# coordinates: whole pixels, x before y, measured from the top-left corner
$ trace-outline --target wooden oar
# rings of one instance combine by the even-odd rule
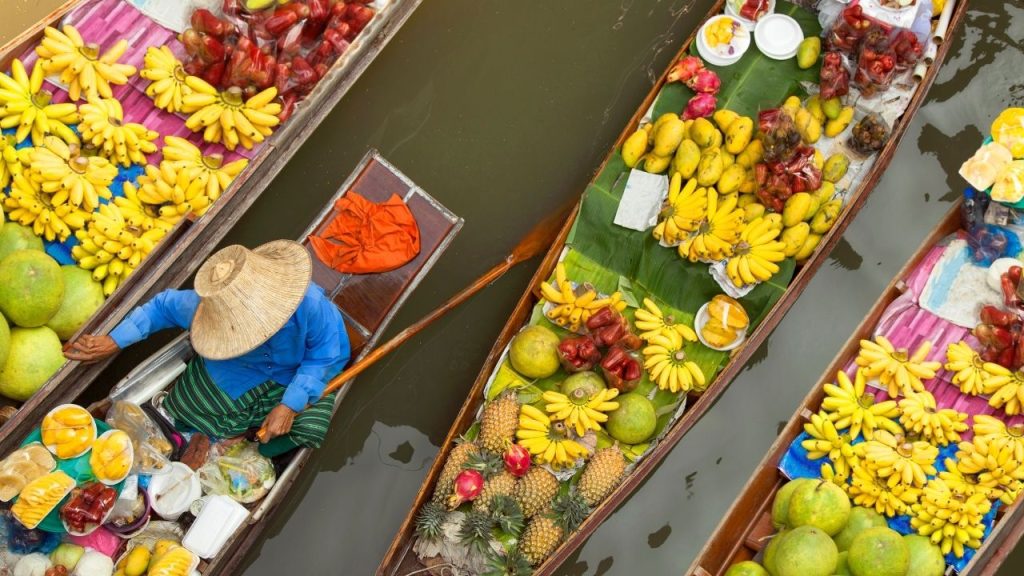
[[[574,203],[570,203],[538,223],[514,248],[506,258],[434,311],[396,335],[331,380],[324,389],[323,397],[341,388],[345,384],[440,318],[498,279],[514,266],[531,258],[549,248],[563,224]],[[263,439],[266,431],[261,427],[257,434],[258,439]]]

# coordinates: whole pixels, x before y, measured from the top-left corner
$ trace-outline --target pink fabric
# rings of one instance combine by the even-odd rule
[[[102,526],[87,536],[66,536],[70,542],[86,548],[90,548],[99,552],[109,557],[113,558],[122,544],[122,540],[117,536]]]

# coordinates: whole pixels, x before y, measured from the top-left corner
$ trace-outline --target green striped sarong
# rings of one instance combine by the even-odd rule
[[[280,404],[286,388],[274,381],[267,381],[248,391],[237,399],[232,399],[215,384],[208,374],[203,359],[195,355],[163,402],[163,406],[179,422],[214,439],[233,438],[261,425],[273,408]],[[281,438],[296,446],[319,448],[328,432],[335,395],[333,393],[309,406],[295,417],[290,433]]]

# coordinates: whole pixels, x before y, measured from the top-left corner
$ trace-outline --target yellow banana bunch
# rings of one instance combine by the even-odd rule
[[[938,455],[938,449],[925,441],[909,441],[901,435],[895,435],[879,430],[874,435],[873,439],[865,442],[863,448],[864,466],[872,470],[875,475],[886,480],[889,487],[894,488],[899,485],[921,487],[927,482],[927,477],[938,473],[934,465]]]
[[[739,243],[733,250],[733,255],[727,260],[726,273],[736,287],[744,287],[768,280],[780,269],[777,263],[784,260],[785,243],[776,240],[782,229],[774,226],[771,220],[759,217],[743,227]]]
[[[31,169],[31,176],[39,182],[43,191],[54,194],[54,204],[64,204],[64,195],[72,206],[91,212],[98,207],[100,198],[111,199],[109,186],[117,175],[117,168],[105,159],[97,156],[83,156],[78,145],[68,143],[53,135],[44,137],[42,146],[33,149],[30,155]]]
[[[700,368],[696,363],[689,359],[683,348],[684,344],[683,337],[679,332],[672,330],[657,334],[648,340],[649,344],[642,351],[644,358],[644,367],[648,372],[652,381],[656,382],[660,389],[669,391],[674,393],[678,392],[703,391],[706,386],[706,379]]]
[[[222,143],[228,150],[233,150],[240,144],[248,150],[266,139],[280,122],[278,115],[281,111],[281,104],[274,102],[278,92],[273,86],[245,100],[240,88],[232,87],[222,93],[199,77],[187,76],[186,83],[194,93],[182,97],[183,112],[192,114],[186,121],[186,127],[195,132],[202,131],[204,140],[208,142]]]
[[[15,176],[9,194],[2,200],[9,219],[25,226],[31,227],[34,233],[50,241],[58,240],[62,243],[69,238],[74,231],[83,228],[91,215],[67,203],[67,193],[61,193],[65,202],[60,203],[53,201],[58,195],[43,192],[37,182],[22,173]]]
[[[666,207],[662,213],[662,218],[653,231],[654,238],[669,245],[675,245],[684,237],[697,230],[707,214],[708,197],[706,188],[698,188],[696,179],[689,179],[684,187],[681,186],[682,176],[680,172],[675,172],[671,179]]]
[[[892,434],[902,434],[902,430],[895,420],[899,415],[899,408],[895,400],[889,400],[876,403],[874,394],[866,392],[866,380],[862,369],[858,369],[852,382],[843,370],[837,372],[836,384],[826,383],[823,388],[826,395],[821,404],[821,409],[840,431],[849,428],[848,433],[853,440],[861,434],[868,440],[872,439],[876,430],[884,430]]]
[[[77,124],[80,120],[76,104],[71,103],[51,104],[52,93],[42,88],[44,73],[42,65],[37,61],[30,76],[19,59],[14,59],[11,64],[12,77],[0,72],[0,127],[10,129],[16,128],[15,142],[21,142],[30,136],[34,145],[40,145],[46,135],[52,133],[70,143],[79,143],[79,137],[69,128],[68,124]]]
[[[113,199],[113,203],[119,208],[128,226],[138,228],[145,232],[156,229],[161,229],[167,232],[173,228],[178,214],[175,213],[175,219],[162,217],[159,212],[159,207],[142,202],[138,197],[138,189],[131,182],[124,182],[123,187],[124,196],[118,196]]]
[[[800,444],[808,451],[808,458],[813,460],[828,457],[832,464],[832,477],[828,479],[837,483],[843,483],[850,477],[853,468],[859,465],[859,448],[851,444],[851,437],[845,434],[841,435],[831,420],[823,413],[811,415],[811,421],[804,424],[804,430],[811,437]]]
[[[679,255],[692,261],[720,261],[732,255],[734,245],[740,240],[744,221],[744,209],[737,207],[738,195],[732,194],[720,200],[718,193],[711,187],[707,191],[707,215],[694,234],[682,240],[678,247]]]
[[[567,276],[563,262],[559,262],[555,268],[555,281],[554,285],[545,282],[540,285],[542,296],[555,306],[546,312],[548,319],[558,325],[575,332],[596,312],[602,308],[610,306],[619,311],[625,310],[627,304],[622,299],[621,293],[617,292],[605,298],[597,298],[597,292],[593,288],[581,289],[582,293],[577,294]]]
[[[75,232],[80,244],[72,248],[72,255],[81,268],[92,271],[94,281],[102,283],[104,295],[110,296],[143,260],[166,233],[163,228],[156,227],[147,231],[130,224],[117,204],[103,204],[93,216],[92,220],[85,229]]]
[[[692,342],[697,341],[697,335],[691,327],[682,322],[677,322],[673,315],[665,315],[658,305],[649,298],[644,298],[642,308],[638,308],[635,312],[635,327],[643,332],[639,336],[647,342],[656,335],[671,331],[678,332],[683,339]]]
[[[529,451],[537,464],[550,464],[554,469],[572,466],[580,458],[586,458],[589,454],[589,449],[577,442],[567,437],[567,431],[565,425],[561,422],[552,422],[550,418],[540,410],[530,405],[525,404],[520,407],[519,427],[516,433],[518,444]]]
[[[1019,423],[1009,426],[1000,419],[989,415],[977,414],[972,417],[973,425],[973,432],[976,438],[986,437],[990,440],[1002,439],[1013,444],[1014,449],[1013,458],[1019,462],[1024,462],[1024,424]]]
[[[924,390],[923,381],[934,378],[937,370],[943,365],[939,362],[925,360],[932,347],[931,341],[924,341],[919,348],[911,354],[905,349],[896,349],[886,337],[879,335],[873,340],[861,340],[859,353],[855,362],[864,368],[866,378],[878,378],[882,385],[887,387],[889,396],[894,397]]]
[[[223,156],[218,154],[204,155],[197,147],[187,140],[176,136],[167,136],[163,139],[165,144],[162,150],[163,161],[172,163],[177,170],[184,170],[189,180],[202,180],[205,184],[205,193],[212,202],[216,201],[229,186],[234,179],[245,169],[249,161],[243,158],[223,165]]]
[[[904,514],[910,511],[911,506],[917,502],[921,493],[921,488],[901,484],[891,488],[885,480],[880,478],[864,466],[860,465],[853,468],[850,484],[846,488],[854,505],[874,508],[877,512],[888,517],[892,517]]]
[[[943,479],[934,478],[924,488],[919,502],[912,507],[910,524],[917,533],[930,539],[932,543],[938,546],[944,555],[951,552],[958,558],[963,557],[966,548],[979,548],[984,531],[983,518],[991,508],[991,502],[982,494],[969,495],[953,492]]]
[[[199,178],[189,179],[190,172],[185,169],[178,169],[174,162],[162,161],[159,166],[147,165],[144,174],[138,178],[137,198],[143,203],[154,206],[161,217],[175,224],[192,211],[200,216],[205,214],[212,202],[206,194],[207,181]]]
[[[581,437],[585,435],[587,430],[597,431],[601,429],[600,423],[606,422],[608,418],[606,412],[616,410],[620,404],[612,401],[620,392],[614,388],[607,388],[589,397],[582,388],[577,388],[571,397],[555,391],[545,391],[541,397],[547,402],[545,409],[553,421],[563,421],[569,427],[575,430],[576,434]]]
[[[1024,375],[1019,371],[1012,371],[996,363],[987,362],[982,366],[989,376],[983,381],[983,393],[990,395],[989,405],[995,408],[1002,408],[1007,415],[1013,416],[1021,413],[1022,405],[1024,405]]]
[[[954,373],[952,380],[953,384],[957,385],[963,393],[974,396],[984,394],[984,381],[991,376],[984,368],[985,363],[978,353],[965,342],[961,341],[951,344],[947,348],[945,369]]]
[[[156,47],[152,46],[147,49],[144,59],[144,68],[139,72],[139,76],[151,82],[146,89],[146,95],[153,100],[155,106],[172,114],[184,111],[184,97],[192,93],[192,89],[187,85],[186,80],[187,75],[181,63],[167,46]]]
[[[128,46],[127,40],[122,39],[104,53],[100,54],[100,47],[93,43],[86,43],[74,26],[64,25],[61,30],[49,26],[44,29],[44,36],[36,50],[45,73],[49,75],[59,75],[60,81],[67,85],[70,98],[74,101],[79,100],[83,94],[90,100],[113,97],[111,86],[127,84],[130,77],[136,73],[136,68],[130,65],[118,63],[118,59],[124,54]]]
[[[958,471],[964,474],[975,475],[979,484],[1000,490],[998,496],[1011,505],[1021,490],[1021,481],[1024,481],[1024,462],[1015,458],[1016,447],[1015,443],[1006,438],[994,436],[977,436],[970,442],[960,442],[956,455]]]
[[[922,437],[938,446],[943,446],[960,441],[960,433],[968,429],[966,422],[968,415],[949,408],[943,409],[937,409],[936,401],[933,395],[927,391],[910,393],[898,403],[901,412],[900,421],[906,431]]]
[[[80,129],[82,137],[85,141],[98,149],[99,155],[114,163],[126,167],[136,164],[145,165],[147,155],[156,151],[155,141],[159,134],[138,123],[124,123],[122,104],[117,100],[112,98],[92,100],[80,107],[82,118]]]
[[[28,161],[28,153],[15,148],[15,141],[13,135],[0,135],[0,189],[6,188],[17,175],[23,173],[25,164],[23,163]],[[21,149],[26,151],[29,149]]]
[[[939,472],[938,477],[942,479],[952,491],[966,495],[981,494],[991,500],[999,499],[1004,492],[999,487],[997,483],[990,481],[984,484],[980,482],[977,475],[964,473],[959,469],[957,460],[947,457],[944,462],[945,469]]]

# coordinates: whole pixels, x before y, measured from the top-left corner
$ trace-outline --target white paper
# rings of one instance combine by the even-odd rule
[[[741,298],[751,292],[758,284],[747,285],[741,288],[736,287],[726,273],[726,261],[719,261],[710,265],[709,269],[712,276],[718,284],[721,289],[729,296],[735,299]]]
[[[200,8],[205,8],[221,16],[221,0],[129,0],[131,4],[160,25],[180,33],[189,28],[191,15],[194,10]]]
[[[987,304],[1002,306],[1002,294],[990,288],[988,281],[988,268],[975,265],[970,261],[968,243],[958,239],[951,242],[932,271],[919,299],[919,303],[922,308],[952,323],[965,328],[972,328],[978,323],[978,315],[982,307]]]
[[[614,219],[614,224],[630,229],[643,232],[657,224],[657,217],[663,201],[667,196],[669,181],[667,176],[647,173],[639,170],[632,169],[628,178],[625,189]]]

